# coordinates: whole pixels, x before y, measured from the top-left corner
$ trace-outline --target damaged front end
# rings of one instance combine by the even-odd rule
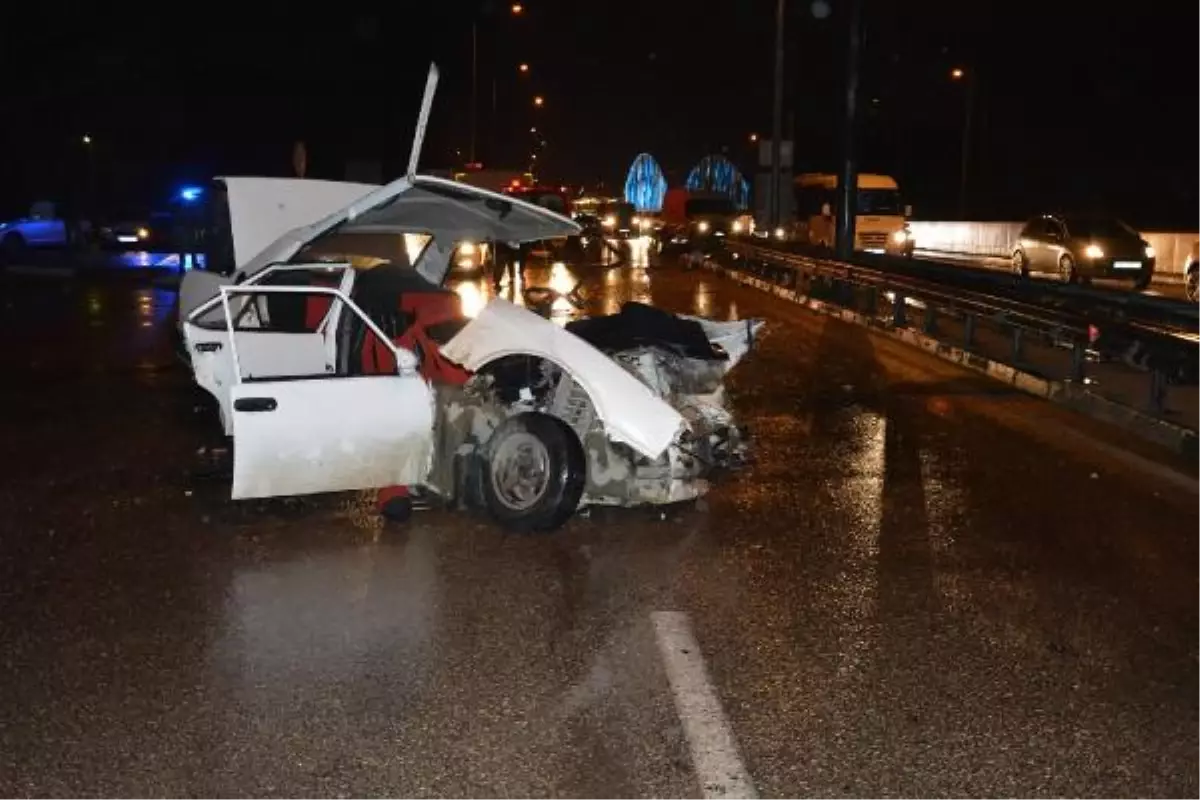
[[[702,497],[714,477],[744,465],[749,459],[749,443],[728,405],[724,384],[725,375],[750,348],[763,323],[758,320],[722,324],[684,316],[672,316],[671,329],[699,327],[709,346],[689,347],[676,336],[664,336],[653,343],[644,343],[609,353],[613,359],[678,411],[686,423],[665,453],[657,459],[648,459],[597,435],[590,436],[585,448],[589,459],[588,493],[593,503],[624,505],[672,503]],[[633,311],[630,303],[617,316],[624,337],[637,328],[637,318],[647,314],[643,309]],[[656,337],[633,337],[648,342]],[[664,313],[650,310],[650,317]]]
[[[473,332],[470,324],[443,351],[475,372],[463,387],[440,387],[437,452],[441,454],[429,483],[440,492],[462,498],[463,505],[477,505],[487,470],[483,455],[490,436],[508,420],[527,413],[550,416],[570,430],[582,447],[584,488],[578,504],[621,506],[660,505],[692,500],[706,493],[714,476],[746,463],[748,444],[725,400],[724,377],[749,350],[763,323],[757,320],[725,323],[675,315],[631,302],[617,314],[580,320],[562,328],[549,324],[538,336],[525,338],[516,329],[535,325],[523,308],[519,314],[501,305]],[[496,324],[507,315],[507,325]]]

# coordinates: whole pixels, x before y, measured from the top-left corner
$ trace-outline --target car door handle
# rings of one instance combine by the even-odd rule
[[[203,342],[195,345],[195,351],[203,353],[214,352],[222,348],[222,344],[219,342]]]
[[[237,399],[234,404],[235,411],[250,412],[257,412],[274,411],[277,407],[277,402],[275,398],[267,397],[250,397]]]

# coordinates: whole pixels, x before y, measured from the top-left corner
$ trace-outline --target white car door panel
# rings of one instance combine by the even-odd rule
[[[184,326],[184,335],[194,379],[198,385],[206,391],[217,401],[225,434],[232,435],[232,421],[229,411],[229,391],[236,382],[231,355],[229,351],[229,335],[227,329],[213,330],[188,321]]]
[[[205,277],[204,290],[213,292],[184,316],[183,331],[196,382],[218,401],[225,434],[232,435],[232,415],[230,405],[230,389],[236,383],[229,329],[221,288],[232,285],[229,280],[209,273],[189,273],[186,277]],[[336,363],[336,338],[326,332],[336,331],[342,304],[333,302],[331,312],[318,328],[318,333],[288,333],[268,331],[239,330],[237,343],[243,374],[257,378],[328,374]],[[245,288],[268,282],[273,275],[311,269],[315,266],[334,272],[340,271],[339,290],[348,292],[353,283],[353,271],[343,264],[299,264],[272,266],[250,277],[240,287]],[[262,304],[251,302],[238,324],[259,327],[270,322],[257,313]],[[228,299],[236,319],[245,304],[254,299],[244,292]]]
[[[427,476],[432,458],[433,399],[429,388],[419,376],[386,375],[240,383],[232,391],[234,452],[233,498],[238,499],[297,495],[417,484]]]
[[[322,333],[287,333],[264,331],[239,331],[235,333],[238,358],[242,377],[249,380],[285,377],[314,376],[333,372],[333,364],[330,360],[325,337]]]
[[[223,287],[222,300],[227,309],[238,295],[283,293],[322,294],[334,299],[325,323],[313,334],[266,334],[259,332],[231,333],[234,382],[229,395],[234,445],[234,499],[297,495],[416,484],[426,479],[432,461],[434,408],[433,392],[419,374],[413,354],[396,348],[360,308],[340,290],[278,286],[274,287]],[[323,333],[331,336],[340,313],[353,313],[396,355],[397,374],[348,377],[325,373],[324,368],[283,377],[255,377],[253,359],[263,359],[268,370],[300,369],[307,364],[322,364],[336,350],[326,350]],[[268,347],[256,348],[264,336],[279,337]]]

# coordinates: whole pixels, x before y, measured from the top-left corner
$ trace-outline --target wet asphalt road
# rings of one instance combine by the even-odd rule
[[[625,511],[577,519],[553,537],[506,537],[482,519],[427,511],[405,526],[373,531],[339,498],[236,504],[196,451],[213,443],[215,423],[200,412],[166,339],[174,293],[130,282],[5,282],[0,321],[5,336],[0,524],[0,793],[7,795],[688,796],[700,791],[649,618],[656,610],[686,612],[753,783],[762,796],[1028,795],[1189,796],[1197,795],[1197,496],[1123,455],[1121,436],[864,332],[692,271],[625,268],[585,271],[593,306],[603,311],[630,297],[721,318],[766,315],[771,327],[731,381],[736,406],[756,437],[757,464],[714,490],[704,507],[667,516]],[[459,290],[468,306],[487,290],[471,283]],[[534,281],[571,282],[542,270]]]

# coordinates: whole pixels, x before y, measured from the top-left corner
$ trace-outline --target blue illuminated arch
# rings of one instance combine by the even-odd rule
[[[648,153],[641,153],[635,159],[628,172],[623,194],[627,203],[633,204],[638,212],[657,212],[662,210],[667,186],[665,176],[655,159]]]
[[[722,155],[710,155],[705,157],[690,171],[685,184],[689,192],[711,192],[726,195],[740,209],[745,209],[749,204],[749,185],[735,165]]]

